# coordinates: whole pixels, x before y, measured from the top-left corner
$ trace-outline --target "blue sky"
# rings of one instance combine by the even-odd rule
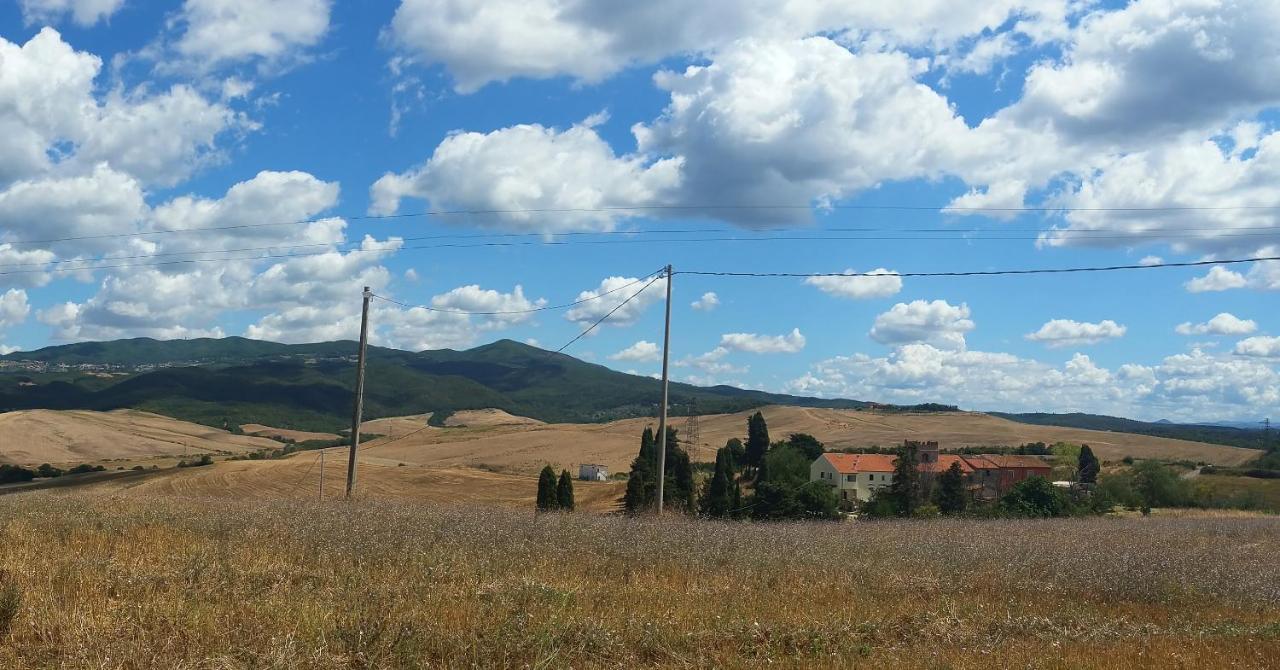
[[[1273,3],[1005,1],[958,9],[950,3],[726,2],[620,4],[587,0],[332,2],[325,0],[19,0],[0,7],[0,349],[18,350],[77,340],[238,335],[293,342],[355,337],[361,285],[419,310],[379,301],[374,309],[374,342],[411,349],[472,346],[505,337],[558,348],[636,289],[624,289],[571,309],[484,317],[447,312],[528,310],[590,297],[671,264],[680,270],[775,272],[958,271],[1196,261],[1277,255],[1280,79],[1280,40],[1267,29],[1280,15]],[[1280,323],[1272,311],[1280,265],[1265,262],[1221,267],[1022,277],[954,278],[739,278],[675,275],[672,374],[682,380],[891,402],[946,402],[983,410],[1100,412],[1151,419],[1254,420],[1272,414],[1280,399]],[[662,326],[659,283],[568,352],[621,370],[655,374]],[[479,211],[491,213],[425,217],[424,211]]]

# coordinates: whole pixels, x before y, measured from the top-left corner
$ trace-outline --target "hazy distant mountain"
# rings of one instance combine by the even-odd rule
[[[282,427],[334,430],[350,421],[356,342],[346,341],[293,345],[234,338],[159,341],[145,338],[55,346],[0,357],[9,364],[0,375],[0,409],[137,408],[216,426],[255,422]],[[465,351],[440,350],[417,353],[370,346],[365,403],[367,417],[492,407],[551,422],[590,422],[653,414],[660,396],[660,382],[650,377],[631,375],[506,339]],[[721,386],[705,388],[675,383],[671,384],[672,413],[684,413],[693,402],[702,413],[731,412],[769,404],[846,408],[866,407],[869,403],[793,396]]]

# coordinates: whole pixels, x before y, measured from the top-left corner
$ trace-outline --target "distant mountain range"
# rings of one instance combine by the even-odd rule
[[[145,338],[55,346],[0,357],[0,411],[31,408],[74,409],[136,408],[218,427],[252,423],[300,429],[333,431],[350,423],[356,342],[346,341],[291,345],[231,337],[159,341]],[[369,347],[365,408],[367,418],[491,407],[550,422],[594,422],[654,414],[660,394],[660,382],[650,377],[631,375],[509,340],[504,340],[465,351],[443,350],[411,352],[379,347]],[[866,408],[872,404],[853,400],[833,400],[745,390],[727,386],[701,387],[674,382],[671,386],[672,413],[682,414],[694,406],[701,413],[733,412],[770,404],[836,408]]]
[[[1130,433],[1258,449],[1270,448],[1265,431],[1255,427],[1229,424],[1183,424],[1162,420],[1154,422],[1146,422],[1110,416],[1080,413],[1007,413],[991,412],[992,415],[1023,423]]]
[[[23,409],[98,409],[135,408],[221,428],[256,422],[284,428],[333,432],[349,425],[354,381],[355,341],[289,344],[230,337],[162,341],[146,338],[69,344],[0,356],[0,411]],[[370,346],[364,414],[367,418],[492,407],[549,422],[597,422],[656,414],[661,382],[650,377],[631,375],[507,339],[464,351],[444,350],[413,352]],[[1166,421],[1146,422],[1093,414],[991,413],[1017,422],[1133,433],[1255,448],[1266,447],[1263,430],[1246,426],[1174,424]],[[735,412],[771,404],[846,409],[878,409],[884,411],[948,411],[955,407],[932,404],[904,407],[847,399],[827,399],[777,394],[725,386],[701,387],[676,382],[671,385],[672,414]]]

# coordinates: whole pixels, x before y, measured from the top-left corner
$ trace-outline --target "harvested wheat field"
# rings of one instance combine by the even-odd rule
[[[301,452],[276,460],[243,460],[218,462],[209,466],[168,470],[145,478],[96,482],[85,487],[98,492],[138,499],[166,496],[241,500],[262,499],[318,499],[321,486],[321,453],[324,457],[324,487],[326,498],[340,498],[344,494],[348,451],[345,447]],[[536,472],[530,475],[499,473],[464,467],[440,467],[405,464],[362,453],[357,474],[357,496],[362,499],[427,502],[461,505],[490,505],[527,512],[534,509],[537,485]],[[585,512],[611,512],[616,510],[626,482],[574,482],[577,508]]]
[[[0,499],[0,668],[425,668],[429,667],[964,668],[1265,668],[1280,664],[1280,520],[1156,518],[1005,521],[952,520],[830,524],[808,523],[753,524],[636,519],[617,516],[512,514],[502,510],[373,502],[339,503],[131,498],[85,491],[75,494],[34,493]]]
[[[292,440],[296,442],[303,442],[311,440],[332,440],[339,439],[339,435],[331,433],[305,431],[272,427],[260,424],[244,424],[239,427],[247,435],[270,438],[278,440]]]
[[[513,415],[500,409],[482,409],[478,410],[466,410],[454,412],[443,423],[449,427],[486,427],[516,425],[542,425],[546,422],[531,418]]]
[[[135,461],[205,454],[239,454],[280,447],[280,443],[265,438],[232,434],[225,431],[136,410],[118,410],[107,412],[85,411],[24,410],[0,414],[0,461],[28,465],[47,463],[58,465],[111,460]]]
[[[944,448],[1001,445],[1011,446],[1034,441],[1088,443],[1102,459],[1139,458],[1187,459],[1225,465],[1238,465],[1259,455],[1255,450],[1139,435],[1022,424],[978,413],[938,413],[902,414],[774,406],[763,408],[773,439],[782,439],[794,432],[810,433],[832,448],[899,445],[903,439],[938,440]],[[367,454],[397,461],[429,465],[482,467],[507,472],[534,473],[546,463],[573,471],[579,463],[607,464],[611,472],[626,472],[637,451],[640,433],[646,425],[656,425],[655,419],[631,419],[603,424],[559,424],[505,425],[471,429],[425,429],[425,416],[400,419],[384,419],[366,424],[367,432],[386,436],[369,442]],[[714,461],[714,451],[732,437],[745,437],[748,412],[700,417],[701,438],[698,445],[686,445],[695,461]],[[672,425],[683,430],[685,418],[672,417]]]

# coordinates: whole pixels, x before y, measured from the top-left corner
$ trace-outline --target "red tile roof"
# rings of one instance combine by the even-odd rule
[[[939,473],[947,471],[953,463],[959,463],[962,473],[967,474],[973,471],[974,467],[968,463],[961,456],[948,454],[939,454],[937,463],[921,463],[918,470],[925,472],[934,472]]]
[[[833,466],[838,473],[845,474],[850,474],[862,472],[892,472],[895,456],[890,454],[860,454],[826,453],[822,456]]]

